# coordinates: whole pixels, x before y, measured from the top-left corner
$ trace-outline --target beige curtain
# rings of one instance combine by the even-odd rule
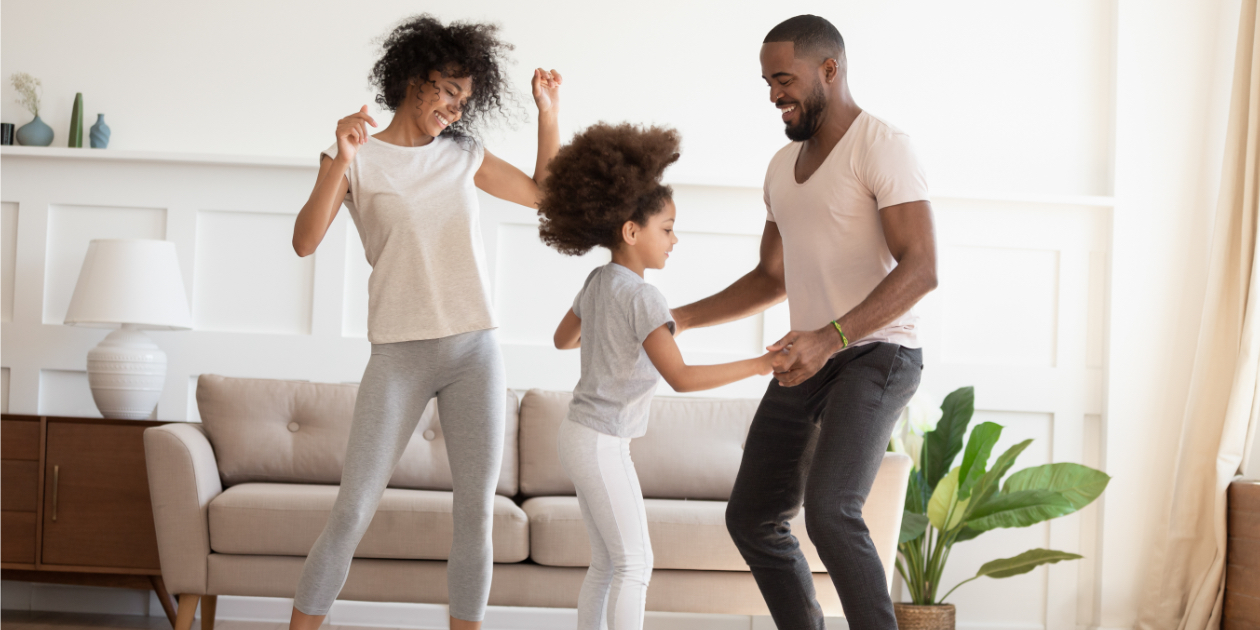
[[[1243,0],[1224,164],[1212,248],[1207,293],[1190,392],[1181,437],[1166,532],[1157,543],[1155,588],[1148,591],[1137,626],[1140,630],[1213,629],[1220,627],[1226,556],[1226,490],[1240,468],[1250,427],[1257,425],[1259,398],[1257,377],[1260,372],[1260,262],[1257,258],[1258,187],[1260,183],[1260,42],[1257,38],[1257,0]]]

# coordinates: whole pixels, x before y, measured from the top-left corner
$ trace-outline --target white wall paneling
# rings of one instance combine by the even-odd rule
[[[193,308],[194,325],[197,330],[270,334],[309,334],[311,330],[315,258],[298,258],[292,249],[293,213],[208,211],[200,211],[197,216]]]
[[[86,370],[72,370],[42,369],[39,375],[39,402],[37,413],[43,415],[78,417],[102,417],[95,405],[88,383]]]
[[[1,202],[0,207],[0,321],[12,321],[13,313],[13,303],[16,257],[16,245],[18,217],[18,207],[16,203]]]
[[[8,367],[0,368],[0,412],[5,413],[9,413],[9,391],[10,371]]]

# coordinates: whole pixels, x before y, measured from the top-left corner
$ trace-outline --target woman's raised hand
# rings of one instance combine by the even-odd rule
[[[368,113],[368,108],[365,104],[360,111],[345,117],[338,121],[335,134],[337,140],[338,158],[344,159],[348,161],[356,155],[359,147],[368,141],[367,124],[377,128],[377,124]]]
[[[541,68],[536,68],[531,83],[534,98],[540,113],[550,113],[558,109],[559,103],[559,90],[563,80],[559,72],[555,70],[546,71]]]

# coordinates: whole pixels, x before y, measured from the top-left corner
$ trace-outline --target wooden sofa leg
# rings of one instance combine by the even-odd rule
[[[217,596],[213,595],[207,595],[201,597],[201,630],[213,630],[215,621],[215,613],[217,601]]]
[[[165,586],[161,576],[150,576],[150,581],[155,592],[161,604],[170,624],[174,627],[176,620],[176,610],[171,597]]]
[[[200,596],[188,594],[181,594],[179,598],[176,622],[174,626],[174,630],[191,630]]]

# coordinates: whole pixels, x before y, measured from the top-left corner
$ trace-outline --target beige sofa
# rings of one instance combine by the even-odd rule
[[[145,445],[163,577],[169,590],[180,595],[179,630],[189,627],[200,599],[204,624],[219,594],[292,598],[305,556],[322,529],[336,495],[357,386],[235,378],[202,375],[196,393],[203,424],[175,423],[146,430]],[[757,400],[656,398],[647,435],[631,444],[646,501],[655,565],[647,601],[648,610],[701,613],[768,614],[764,601],[724,526],[724,509],[740,462],[743,443]],[[559,464],[555,440],[571,394],[532,390],[519,399],[509,390],[503,463],[494,510],[494,573],[490,605],[574,608],[589,558],[588,542],[572,486]],[[445,563],[452,535],[451,478],[436,404],[431,404],[421,419],[353,561],[341,600],[446,603]],[[905,455],[887,454],[863,512],[890,580],[910,461]],[[839,602],[799,516],[791,523],[813,568],[820,603],[828,615],[842,615]]]

